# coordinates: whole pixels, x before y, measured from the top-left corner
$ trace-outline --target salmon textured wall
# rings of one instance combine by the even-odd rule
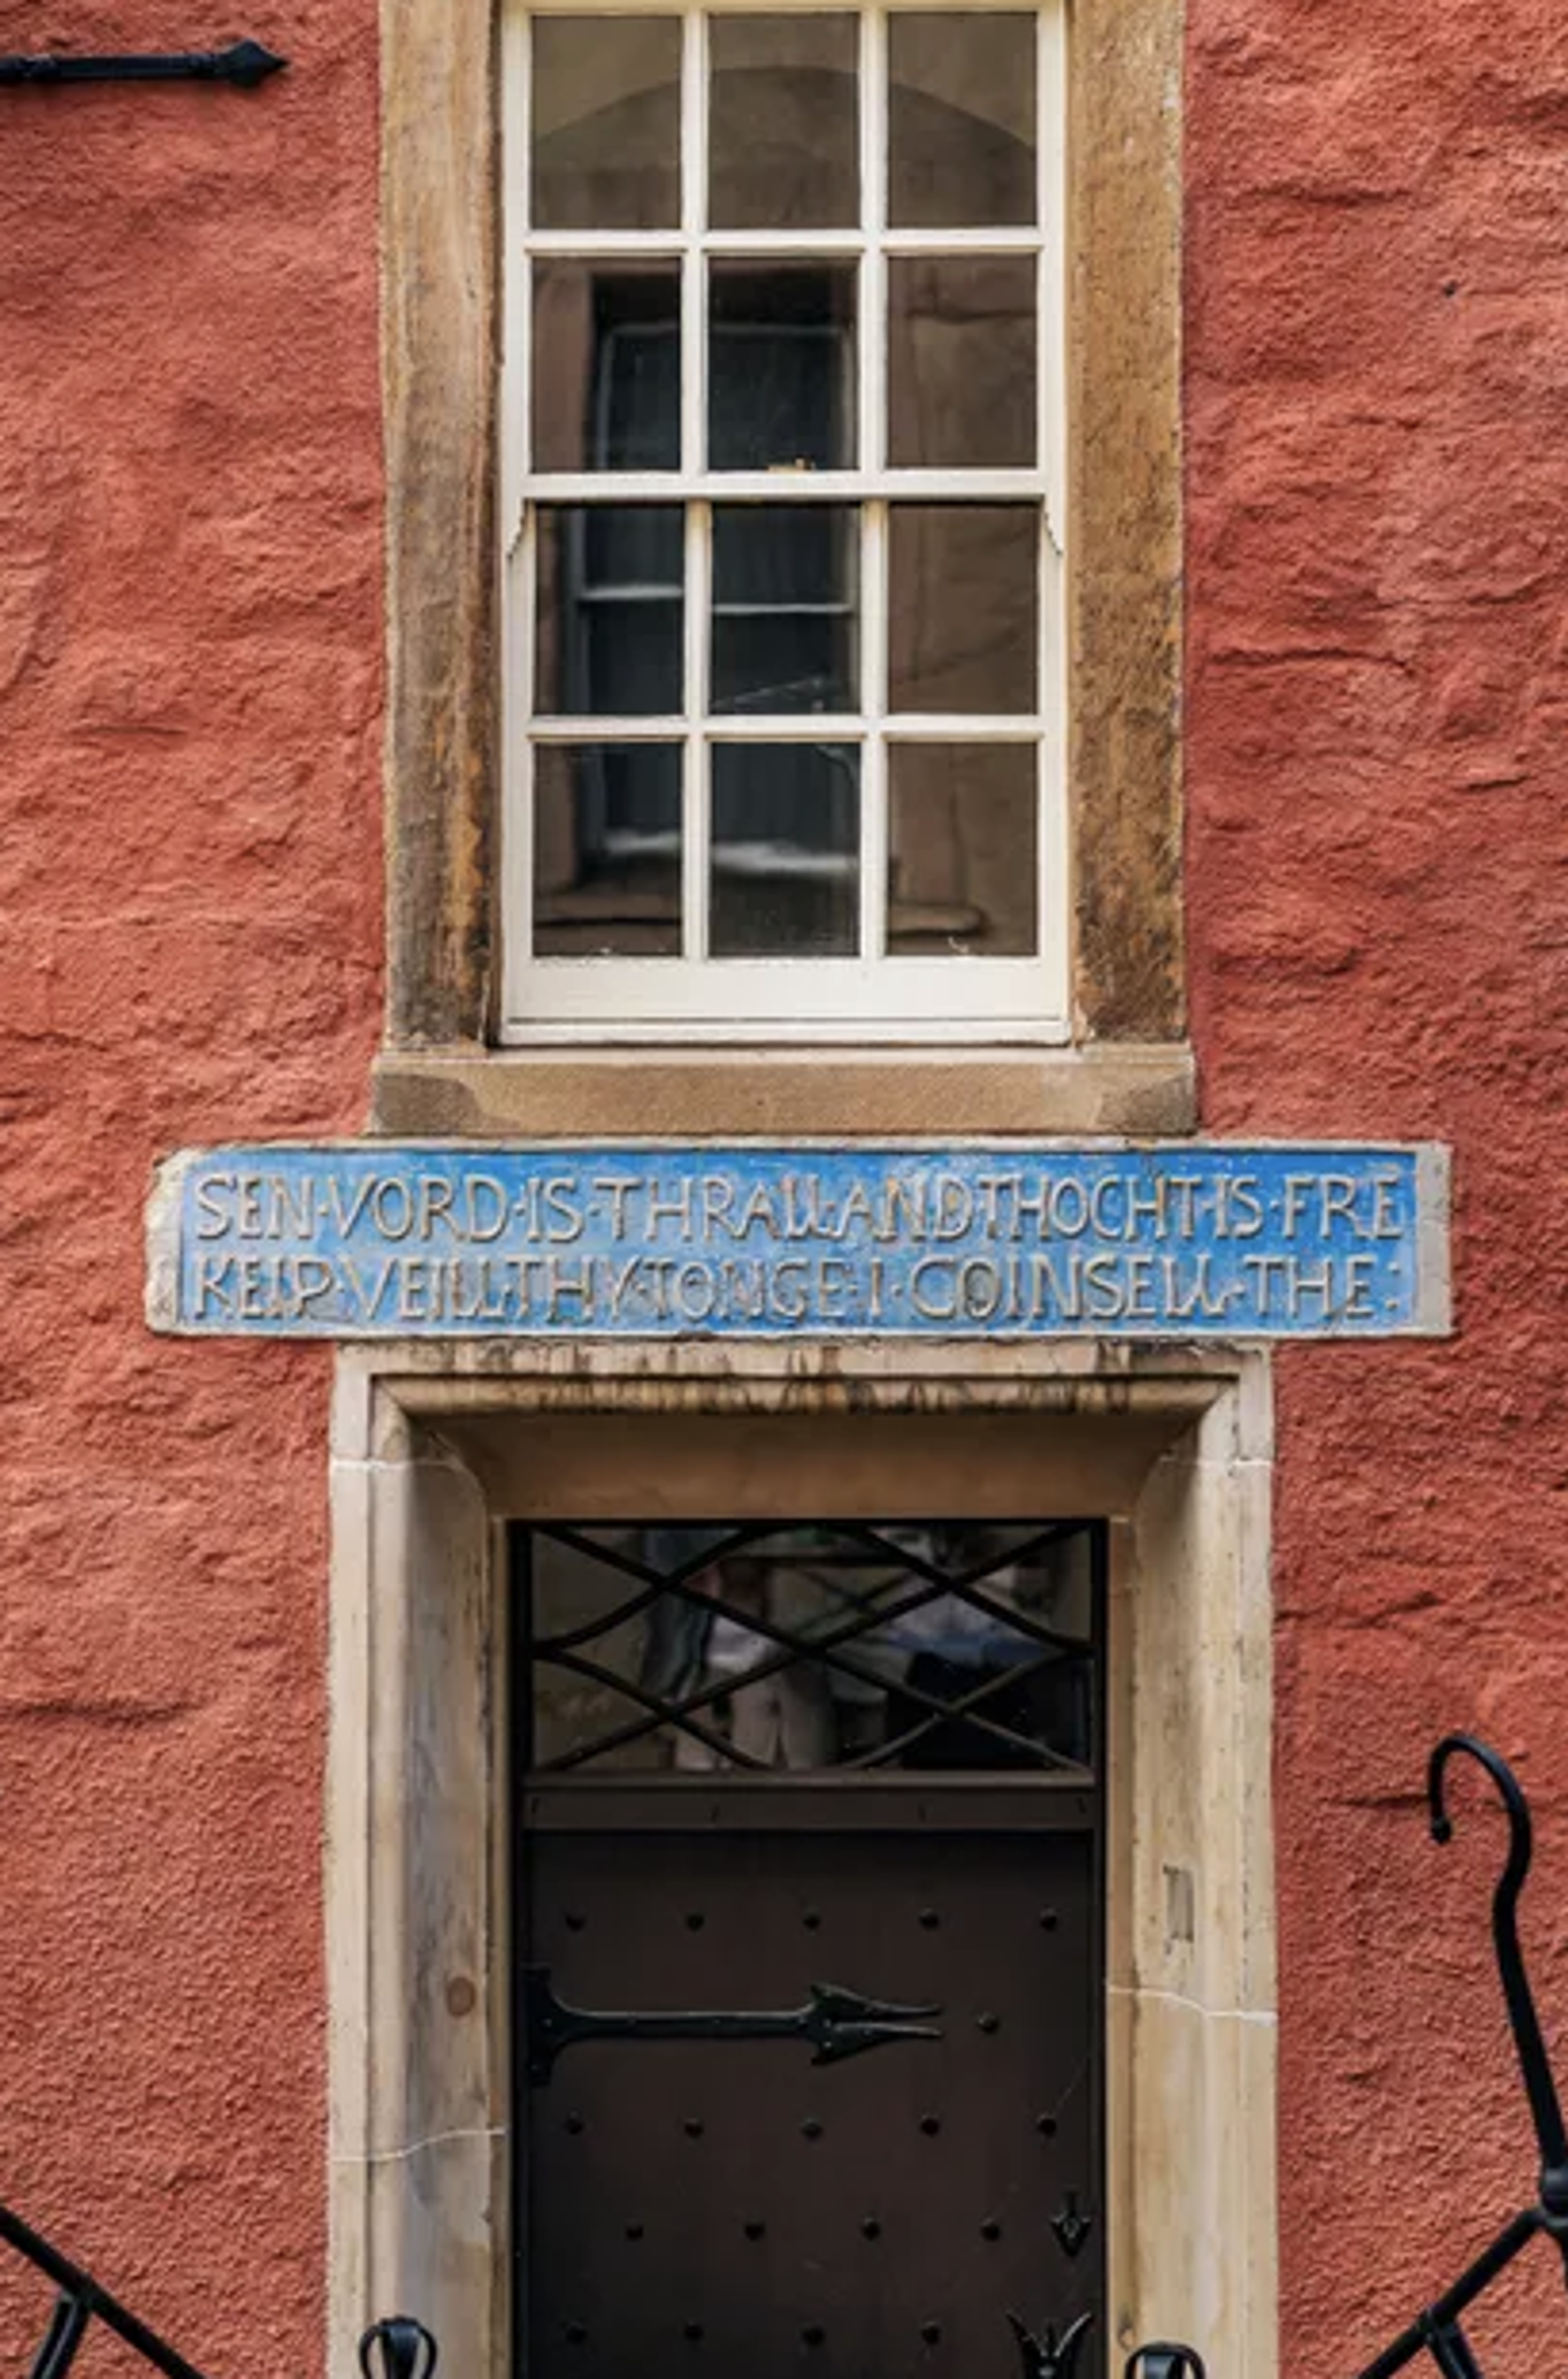
[[[1454,1144],[1459,1335],[1446,1346],[1287,1352],[1279,1361],[1276,1539],[1285,2368],[1351,2373],[1529,2193],[1535,2156],[1489,1963],[1486,1917],[1501,1831],[1467,1777],[1454,1847],[1429,1846],[1417,1801],[1427,1747],[1448,1726],[1475,1726],[1520,1761],[1541,1817],[1526,1924],[1543,2000],[1568,2053],[1568,1175],[1561,1148],[1568,988],[1568,25],[1557,0],[1326,6],[1318,0],[1189,0],[1188,96],[1188,887],[1193,1012],[1211,1132],[1434,1136]],[[1568,2325],[1549,2249],[1474,2322],[1485,2368],[1505,2374],[1562,2365]]]
[[[317,2371],[322,2320],[324,2112],[320,1914],[328,1355],[153,1340],[142,1325],[141,1207],[154,1155],[203,1139],[358,1129],[380,1011],[380,491],[376,305],[376,43],[374,0],[274,0],[217,12],[192,0],[13,0],[0,6],[0,50],[177,50],[255,35],[294,64],[254,96],[194,86],[0,92],[0,894],[6,1492],[0,1532],[0,2191],[211,2372]],[[16,2291],[0,2301],[2,2359],[19,2369],[27,2337]],[[46,2292],[25,2292],[41,2329]]]
[[[214,2372],[320,2369],[324,2122],[319,1869],[324,1633],[326,1357],[319,1350],[155,1342],[141,1327],[140,1204],[153,1155],[206,1138],[356,1129],[380,1020],[380,501],[376,357],[375,14],[372,0],[270,0],[230,22],[180,0],[0,0],[0,48],[173,49],[247,30],[292,57],[293,71],[251,99],[194,88],[0,93],[0,739],[7,830],[0,846],[7,1497],[0,1519],[1,2188]],[[1473,1722],[1523,1760],[1544,1818],[1529,1933],[1568,2047],[1568,1640],[1559,1581],[1568,1573],[1567,1202],[1555,1112],[1568,1045],[1568,848],[1562,752],[1568,697],[1568,30],[1557,2],[1188,0],[1188,876],[1191,1000],[1211,1132],[1440,1136],[1456,1147],[1459,1336],[1449,1346],[1288,1352],[1280,1361],[1277,1541],[1286,2366],[1349,2372],[1528,2187],[1532,2158],[1486,1958],[1484,1912],[1497,1829],[1478,1816],[1446,1854],[1425,1843],[1417,1786],[1434,1733]],[[1476,2326],[1503,2373],[1562,2359],[1565,2314],[1542,2264]]]

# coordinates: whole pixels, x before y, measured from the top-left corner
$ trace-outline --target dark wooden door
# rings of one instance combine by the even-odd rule
[[[835,1668],[842,1622],[802,1624],[799,1528],[758,1585],[754,1545],[675,1593],[681,1607],[660,1617],[644,1556],[612,1549],[632,1600],[595,1604],[580,1574],[603,1548],[573,1538],[571,1573],[536,1595],[516,1867],[518,2361],[529,2379],[1020,2379],[1012,2313],[1038,2336],[1103,2313],[1101,1931],[1092,1645],[1067,1624],[1096,1598],[1076,1593],[1063,1544],[1022,1538],[982,1588],[971,1541],[956,1588],[926,1553],[916,1648],[899,1637],[911,1575],[889,1566],[907,1540],[807,1547],[814,1593],[867,1611],[847,1685]],[[667,1720],[663,1770],[603,1698],[613,1685]],[[696,1657],[681,1636],[679,1682],[667,1645],[677,1621],[707,1624],[707,1606],[730,1615]],[[808,2037],[790,2030],[815,1988],[849,1995]],[[861,2019],[889,2035],[826,2059]],[[1018,1652],[995,1634],[996,1614],[1033,1634]]]
[[[1099,1987],[1092,1832],[1068,1805],[1052,1830],[921,1824],[755,1829],[732,1818],[700,1829],[535,1830],[530,1858],[529,1938],[559,1999],[589,2011],[788,2011],[805,2003],[812,1984],[838,1985],[880,2001],[935,2007],[938,2040],[896,2038],[842,2061],[819,2066],[807,2041],[591,2039],[563,2049],[549,2077],[527,2086],[525,2138],[526,2367],[537,2379],[632,2379],[646,2373],[753,2379],[1016,2379],[1020,2365],[1006,2313],[1064,2324],[1099,2305]]]

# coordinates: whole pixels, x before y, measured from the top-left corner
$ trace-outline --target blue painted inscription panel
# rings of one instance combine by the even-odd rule
[[[150,1316],[155,1327],[187,1333],[314,1337],[973,1337],[1272,1338],[1440,1334],[1448,1328],[1445,1152],[1394,1146],[739,1146],[384,1144],[238,1147],[181,1153],[163,1168],[152,1202]]]

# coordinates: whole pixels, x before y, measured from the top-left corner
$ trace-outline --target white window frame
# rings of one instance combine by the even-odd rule
[[[603,13],[681,16],[681,224],[677,232],[529,231],[529,21],[534,16],[593,13],[593,1],[527,8],[512,0],[503,16],[503,350],[501,378],[502,728],[501,1042],[511,1045],[573,1042],[1066,1043],[1070,1037],[1071,863],[1067,772],[1066,0],[1026,10],[1038,22],[1038,227],[892,231],[885,224],[887,24],[889,8],[800,9],[800,0],[742,0],[754,13],[854,13],[860,19],[861,224],[854,230],[730,233],[706,230],[707,16],[735,12],[616,0]],[[861,746],[860,949],[881,950],[886,928],[888,743],[1026,742],[1038,750],[1038,956],[711,959],[693,945],[694,925],[706,919],[710,745],[750,740]],[[528,949],[533,912],[532,755],[539,744],[679,740],[686,751],[682,866],[687,948],[681,957],[534,958]],[[850,471],[718,473],[703,469],[706,385],[705,272],[709,257],[859,260],[857,468]],[[887,467],[885,284],[888,256],[1033,254],[1037,261],[1037,468],[947,471]],[[550,257],[679,258],[681,280],[681,471],[643,473],[534,473],[530,468],[531,263]],[[844,501],[863,507],[859,597],[862,712],[851,716],[707,714],[709,509],[717,501]],[[606,501],[685,503],[684,713],[672,719],[541,719],[533,715],[535,538],[540,504]],[[1028,717],[886,713],[888,502],[1033,501],[1041,505],[1037,714]]]

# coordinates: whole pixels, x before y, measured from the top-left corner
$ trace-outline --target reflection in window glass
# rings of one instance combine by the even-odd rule
[[[850,467],[853,465],[855,276],[853,266],[807,263],[768,267],[727,260],[710,267],[709,462],[718,470]]]
[[[1039,511],[1031,505],[894,505],[890,514],[889,621],[889,706],[893,711],[1029,714],[1035,708]]]
[[[892,257],[888,263],[888,460],[895,467],[1028,467],[1036,461],[1036,266],[1030,256]]]
[[[679,714],[682,706],[683,515],[680,506],[546,506],[538,513],[536,707],[544,715],[597,715],[605,718]]]
[[[680,223],[680,20],[672,18],[538,17],[533,22],[531,206],[533,224],[537,229],[668,229]]]
[[[859,753],[852,747],[760,743],[715,745],[712,755],[711,835],[712,853],[710,948],[715,957],[814,957],[852,955],[858,943]]]
[[[897,227],[1026,225],[1037,220],[1035,18],[1022,14],[896,14],[889,21],[889,222]]]
[[[535,753],[534,949],[547,957],[662,956],[679,953],[681,936],[681,753],[674,744],[597,743],[573,746],[540,744]]]
[[[719,229],[840,227],[855,224],[859,203],[857,24],[853,15],[718,16],[710,20],[711,69],[709,222]]]
[[[1035,748],[1023,743],[895,743],[889,751],[888,949],[908,956],[1015,956],[1031,953],[1037,945],[1036,900],[1037,804]]]
[[[674,470],[680,464],[680,270],[672,260],[598,262],[552,259],[536,260],[533,275],[533,465],[538,471]]]
[[[843,1531],[826,1522],[778,1528],[682,1527],[528,1532],[517,1567],[528,1576],[533,1666],[531,1767],[709,1773],[730,1769],[1074,1770],[1087,1780],[1096,1764],[1093,1692],[1094,1531],[1080,1525],[1007,1526],[935,1522]]]
[[[792,505],[716,506],[713,517],[713,582],[712,703],[716,712],[847,712],[857,707],[853,576],[857,516],[848,506]]]
[[[506,1034],[573,1029],[859,1034],[901,1043],[1003,1023],[1052,1035],[1064,1028],[1067,942],[1054,835],[1066,762],[1056,666],[1065,558],[1043,514],[1043,465],[1061,453],[1066,371],[1039,351],[1064,314],[1060,21],[1001,1],[898,0],[874,19],[835,0],[590,17],[586,0],[563,0],[572,13],[508,26],[508,85],[517,96],[504,248],[508,338],[505,559],[509,658],[508,809],[537,863],[537,912],[507,921]],[[679,955],[678,966],[527,972],[532,955]],[[782,960],[851,960],[808,979]]]

